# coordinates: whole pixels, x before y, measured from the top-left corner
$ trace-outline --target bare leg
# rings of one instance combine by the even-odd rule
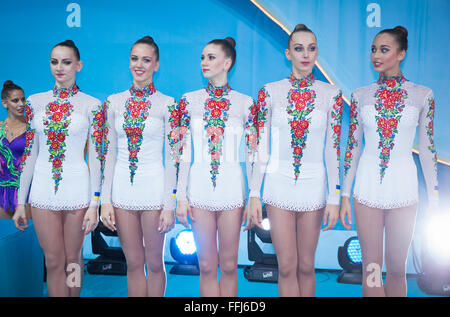
[[[217,221],[219,245],[219,256],[220,280],[219,286],[220,288],[220,296],[225,297],[237,297],[238,285],[237,268],[240,232],[242,219],[243,208],[236,208],[236,209],[218,212]]]
[[[142,232],[143,232],[145,248],[145,261],[147,265],[147,296],[156,297],[163,297],[165,292],[166,284],[166,273],[164,263],[163,254],[165,238],[165,235],[158,232],[159,219],[161,212],[160,210],[154,210],[152,211],[148,211],[142,212],[141,217]]]
[[[66,273],[71,274],[74,264],[78,265],[80,276],[75,276],[76,283],[74,287],[69,287],[69,297],[79,297],[80,295],[84,269],[84,264],[82,254],[82,248],[85,236],[82,226],[83,221],[87,208],[79,210],[65,211],[61,211],[63,226],[65,257],[65,269]],[[67,269],[69,266],[69,273]]]
[[[62,213],[49,210],[45,210],[33,207],[31,208],[34,226],[38,239],[39,243],[44,253],[47,273],[47,286],[49,297],[65,297],[69,296],[69,290],[66,284],[66,277],[65,264],[66,258],[64,244],[64,238],[62,218]]]
[[[297,261],[298,257],[297,252],[296,221],[296,212],[283,210],[267,204],[266,206],[271,228],[271,239],[276,253],[278,264],[278,284],[279,296],[285,296],[296,297],[300,296],[297,273]]]
[[[409,249],[411,244],[414,231],[417,208],[416,203],[415,205],[406,207],[388,210],[385,213],[385,223],[386,237],[385,241],[386,247],[385,253],[386,263],[386,277],[384,289],[385,289],[386,296],[405,297],[407,293],[406,276],[406,262]]]
[[[145,253],[143,243],[143,236],[140,218],[141,211],[134,211],[115,208],[115,213],[117,232],[126,258],[127,268],[127,278],[128,296],[133,297],[143,297],[147,296],[147,285],[145,273]]]
[[[306,212],[301,212],[297,214],[297,240],[298,268],[297,274],[300,296],[305,297],[313,297],[315,293],[316,284],[314,267],[315,263],[315,254],[318,242],[322,222],[324,214],[324,209]]]
[[[218,264],[217,239],[217,227],[216,212],[213,212],[201,209],[191,207],[194,219],[191,223],[197,248],[197,255],[199,260],[200,274],[200,290],[201,296],[217,297],[220,296],[220,291],[217,274]]]
[[[362,281],[363,296],[368,297],[384,297],[385,294],[382,283],[381,271],[383,266],[383,246],[384,224],[384,213],[382,210],[368,207],[359,203],[358,201],[354,200],[355,218],[358,237],[360,243],[363,263],[362,268],[363,268]]]

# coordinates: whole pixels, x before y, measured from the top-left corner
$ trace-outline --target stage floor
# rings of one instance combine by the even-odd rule
[[[127,289],[126,276],[118,275],[93,275],[85,272],[81,297],[127,297]],[[317,271],[316,272],[316,297],[362,297],[362,285],[343,284],[336,281],[339,274],[337,271]],[[167,280],[166,297],[200,297],[199,280],[199,276],[189,276],[168,274],[173,264],[166,264]],[[244,276],[243,271],[243,267],[238,267],[238,280],[239,286],[238,293],[238,297],[278,297],[277,283],[250,282]],[[408,297],[426,297],[430,296],[420,290],[417,284],[415,277],[407,277]],[[44,296],[48,295],[45,283],[44,285]]]

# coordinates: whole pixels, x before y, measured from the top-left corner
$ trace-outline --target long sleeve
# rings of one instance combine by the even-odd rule
[[[89,119],[90,125],[88,141],[88,161],[90,178],[91,196],[90,206],[97,206],[99,203],[101,187],[103,162],[104,160],[102,147],[103,149],[104,117],[104,111],[101,103],[93,105],[95,106],[89,112]]]
[[[350,113],[350,119],[348,141],[346,150],[345,154],[344,165],[344,173],[343,186],[341,196],[345,196],[350,197],[350,193],[361,153],[363,133],[363,128],[361,124],[360,107],[359,109],[358,100],[355,93],[353,93],[351,98]]]
[[[178,172],[177,195],[177,201],[187,201],[187,186],[189,173],[191,164],[192,154],[192,146],[191,142],[192,136],[190,128],[190,116],[188,108],[189,104],[185,96],[183,95],[178,104],[177,114],[179,118],[179,168]]]
[[[328,119],[325,154],[325,158],[328,178],[328,186],[329,192],[327,200],[327,204],[332,204],[336,205],[339,204],[340,194],[340,184],[339,180],[340,162],[340,138],[342,118],[343,106],[342,92],[339,90],[330,100],[331,105],[328,114]]]
[[[253,126],[251,129],[253,133],[252,139],[256,139],[256,147],[257,149],[253,165],[253,170],[250,183],[249,185],[250,189],[249,197],[260,197],[261,188],[270,155],[270,141],[271,109],[271,98],[265,86],[262,87],[258,93],[258,99],[256,105],[249,114],[252,116]]]
[[[33,175],[34,168],[39,151],[39,140],[38,135],[34,126],[34,112],[33,107],[30,100],[27,100],[25,107],[26,121],[27,122],[26,129],[26,141],[23,155],[22,156],[21,168],[19,193],[18,194],[18,204],[25,204],[27,200],[29,190]]]
[[[434,122],[435,104],[433,92],[430,91],[425,98],[421,113],[420,113],[418,134],[419,148],[419,156],[426,184],[428,196],[428,202],[430,206],[437,208],[439,203],[438,183],[437,176],[437,155],[433,139],[434,133]]]
[[[253,123],[256,117],[257,110],[256,112],[257,107],[256,102],[252,101],[251,105],[245,105],[244,120],[245,120],[244,124],[245,128],[244,133],[246,145],[245,152],[245,157],[246,173],[248,185],[250,189],[250,182],[252,178],[253,169],[255,161],[255,157],[257,148],[257,139],[256,135],[257,129],[257,125]]]
[[[104,133],[103,155],[104,157],[103,185],[102,187],[101,200],[102,204],[111,204],[111,198],[112,186],[114,171],[115,166],[117,157],[117,135],[115,129],[115,120],[116,112],[108,99],[104,102],[103,110],[105,114]]]
[[[177,182],[177,171],[179,163],[178,149],[179,133],[177,123],[176,121],[178,116],[177,105],[176,101],[173,99],[170,105],[167,107],[168,111],[166,111],[164,116],[165,120],[165,156],[165,172],[164,205],[163,209],[168,210],[175,210],[175,198]]]

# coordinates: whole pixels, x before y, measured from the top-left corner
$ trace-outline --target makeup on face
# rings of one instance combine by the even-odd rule
[[[219,45],[212,44],[208,44],[203,50],[201,57],[201,64],[200,64],[204,77],[209,79],[213,81],[218,81],[222,84],[226,83],[226,78],[228,70],[226,67],[227,59],[223,50]]]
[[[16,89],[16,90],[11,91],[9,96],[7,99],[3,100],[2,99],[2,103],[6,109],[8,109],[9,112],[13,112],[14,115],[19,116],[20,116],[24,114],[26,100],[25,99],[24,92],[21,90]]]
[[[134,86],[135,84],[138,88],[142,88],[150,84],[153,80],[153,73],[158,70],[159,66],[159,62],[156,58],[153,48],[146,44],[137,44],[133,46],[130,56],[130,70],[133,76]]]
[[[303,77],[311,73],[316,61],[318,54],[316,39],[313,33],[309,32],[296,32],[293,36],[289,47],[286,51],[286,55],[288,59],[292,62],[292,69],[294,76],[299,77]]]
[[[81,62],[76,58],[75,54],[72,49],[67,47],[61,46],[57,46],[52,50],[51,55],[50,64],[51,72],[54,77],[56,81],[57,86],[67,88],[71,86],[75,83],[76,73],[81,70]]]
[[[381,34],[376,36],[371,47],[371,61],[374,67],[374,70],[378,72],[382,75],[389,76],[394,76],[400,74],[400,63],[404,57],[404,52],[399,50],[398,44],[392,36],[388,34]]]

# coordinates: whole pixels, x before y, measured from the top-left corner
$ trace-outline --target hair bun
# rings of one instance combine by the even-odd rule
[[[150,36],[145,36],[141,39],[143,40],[154,43],[154,39]]]
[[[236,41],[231,37],[227,37],[223,40],[226,40],[234,49],[236,45]]]
[[[67,45],[75,47],[75,44],[73,40],[67,39],[69,40],[65,40],[64,43],[68,44]]]
[[[14,82],[10,80],[6,80],[3,85],[3,88],[5,88],[9,86],[13,86],[16,84],[12,83]]]
[[[294,29],[294,32],[299,31],[306,31],[310,29],[304,24],[297,24]]]
[[[402,37],[403,35],[406,39],[408,35],[408,33],[407,29],[402,26],[397,26],[393,29],[400,33],[402,33]]]

